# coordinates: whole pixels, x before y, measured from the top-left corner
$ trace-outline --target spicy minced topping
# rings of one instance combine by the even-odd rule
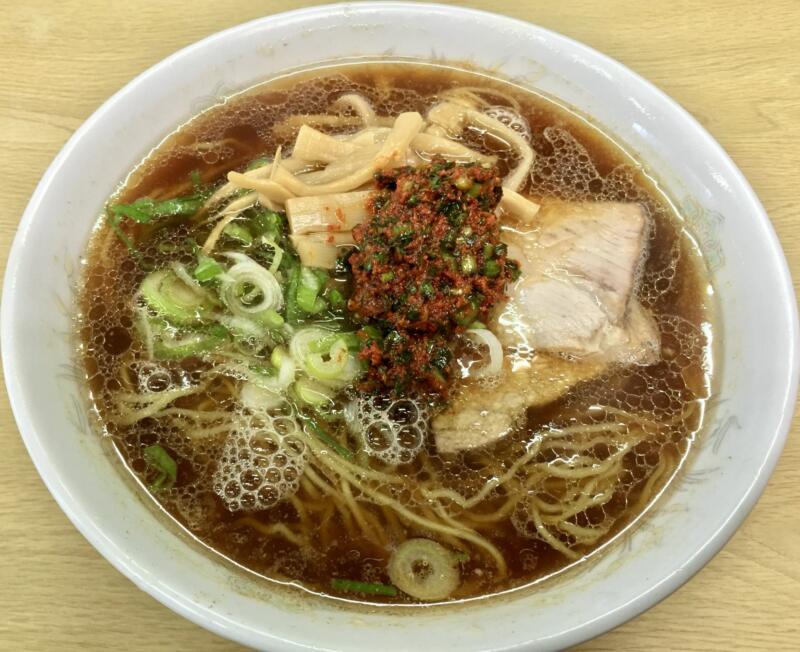
[[[494,212],[503,190],[497,168],[433,160],[431,164],[415,168],[403,168],[376,174],[377,188],[368,202],[370,217],[352,231],[358,249],[347,258],[352,273],[353,291],[347,306],[353,318],[365,326],[359,332],[364,342],[361,355],[369,367],[361,388],[376,391],[385,387],[397,394],[412,391],[445,395],[454,371],[453,354],[456,335],[477,321],[485,321],[491,308],[505,298],[505,285],[519,273],[516,262],[507,258],[507,248],[500,240],[499,222]]]

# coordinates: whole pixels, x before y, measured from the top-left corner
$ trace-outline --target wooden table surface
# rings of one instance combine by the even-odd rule
[[[659,86],[696,116],[736,161],[761,198],[783,244],[795,277],[800,279],[800,90],[800,0],[768,0],[761,2],[723,0],[652,2],[637,0],[562,0],[558,2],[483,1],[463,3],[525,19],[579,40],[614,57]],[[74,130],[108,97],[136,75],[174,51],[209,34],[253,18],[312,3],[292,1],[194,0],[188,2],[73,0],[1,0],[0,5],[0,259],[3,268],[18,221],[39,177]],[[24,448],[4,395],[0,402],[0,615],[0,649],[7,650],[202,650],[232,650],[238,648],[175,615],[124,578],[89,545],[62,514],[40,480]],[[582,646],[580,650],[800,650],[800,521],[798,507],[800,479],[800,445],[796,423],[780,463],[763,497],[738,534],[710,564],[677,593],[632,622]]]

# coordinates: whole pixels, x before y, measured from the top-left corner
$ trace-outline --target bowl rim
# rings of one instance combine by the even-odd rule
[[[14,301],[16,272],[24,255],[26,238],[46,192],[80,142],[110,108],[124,101],[133,90],[149,83],[150,78],[177,61],[192,56],[195,51],[226,40],[266,23],[290,23],[341,12],[419,11],[426,7],[447,13],[504,21],[508,26],[532,31],[551,41],[560,42],[613,70],[617,74],[647,88],[664,105],[679,116],[707,148],[715,152],[748,200],[747,211],[756,217],[770,254],[777,264],[780,284],[776,289],[791,338],[789,345],[791,363],[784,392],[779,403],[781,411],[778,426],[773,433],[762,465],[734,511],[685,565],[648,590],[632,598],[625,608],[607,612],[600,618],[558,635],[557,646],[571,646],[613,629],[655,605],[680,587],[714,557],[741,525],[764,490],[780,456],[792,421],[800,371],[798,312],[790,271],[775,230],[753,189],[727,153],[693,116],[667,94],[620,62],[576,40],[529,22],[488,11],[434,3],[395,1],[367,1],[320,5],[263,16],[209,35],[169,55],[138,75],[99,106],[72,135],[53,160],[37,185],[19,223],[6,266],[0,315],[0,344],[4,350],[3,367],[10,404],[21,436],[39,474],[58,505],[84,537],[120,572],[164,605],[196,624],[221,636],[246,644],[254,642],[242,632],[232,631],[211,616],[212,608],[199,604],[188,595],[178,596],[148,582],[141,577],[135,564],[104,535],[101,529],[85,517],[81,504],[64,489],[57,467],[50,459],[32,423],[21,389],[15,382],[21,362],[13,344],[12,329],[15,319],[9,307]],[[274,649],[298,650],[300,645],[273,639]],[[528,649],[529,640],[505,649]]]

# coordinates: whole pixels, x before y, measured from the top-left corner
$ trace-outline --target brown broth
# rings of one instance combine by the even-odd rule
[[[526,192],[538,198],[640,201],[654,221],[642,283],[642,300],[659,319],[665,356],[671,358],[646,368],[617,369],[592,382],[581,384],[554,404],[529,412],[525,428],[481,454],[471,452],[452,459],[439,457],[430,445],[423,455],[427,468],[420,461],[399,467],[397,472],[421,483],[433,471],[445,486],[478,486],[494,473],[491,463],[506,469],[523,451],[530,434],[548,425],[573,423],[597,404],[615,405],[650,419],[665,420],[710,397],[706,361],[710,354],[708,282],[693,242],[667,200],[627,153],[594,126],[555,102],[485,75],[447,68],[405,63],[357,64],[290,76],[257,87],[201,114],[164,141],[132,174],[115,199],[126,203],[140,197],[169,198],[191,190],[190,173],[198,169],[205,183],[217,182],[227,170],[243,168],[252,159],[274,153],[276,146],[290,147],[295,131],[274,137],[272,127],[289,115],[328,111],[333,100],[345,91],[361,93],[375,104],[379,115],[394,115],[403,110],[425,111],[442,91],[459,85],[498,89],[519,103],[539,156]],[[369,530],[383,530],[390,542],[371,541],[332,500],[326,508],[305,489],[265,511],[230,513],[208,483],[222,446],[218,436],[197,443],[151,417],[125,427],[113,423],[114,397],[126,381],[119,370],[141,351],[134,335],[131,297],[145,273],[105,225],[99,227],[89,248],[80,320],[82,351],[93,399],[102,427],[129,469],[144,482],[152,479],[142,458],[142,448],[159,441],[179,462],[178,487],[152,496],[185,528],[219,554],[267,578],[289,581],[315,592],[330,594],[332,577],[387,583],[386,565],[393,545],[404,538],[430,535],[425,530],[402,524],[396,516],[368,502],[361,502]],[[535,582],[572,564],[540,538],[524,537],[508,517],[483,532],[501,552],[510,567],[507,578],[497,579],[491,563],[473,548],[461,563],[462,584],[453,599],[487,596]],[[653,469],[665,460],[666,473],[650,490],[653,495],[673,477],[701,425],[699,416],[688,415],[664,433],[638,444],[625,459],[626,481],[601,513],[581,515],[588,522],[613,515],[613,525],[593,548],[604,545],[643,512],[636,503]],[[188,265],[193,254],[160,248],[163,232],[141,227],[130,230],[149,269],[181,256]],[[221,381],[212,383],[202,396],[177,400],[177,407],[230,409],[229,388]],[[297,523],[309,518],[310,545],[301,548],[279,535],[266,535],[254,526]],[[172,382],[184,383],[198,376],[205,363],[171,364]],[[406,597],[391,598],[338,594],[346,598],[395,603],[414,602]],[[476,137],[467,143],[508,157],[505,151]],[[177,223],[170,231],[170,243],[186,235],[185,227]],[[505,498],[501,492],[485,509],[500,506]],[[584,558],[593,549],[579,550]]]

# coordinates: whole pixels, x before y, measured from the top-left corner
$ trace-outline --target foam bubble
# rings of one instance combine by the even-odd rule
[[[300,427],[294,417],[284,414],[260,413],[256,415],[241,415],[239,425],[227,437],[213,475],[213,490],[222,500],[229,511],[252,510],[263,510],[272,507],[285,498],[297,492],[307,458],[305,444],[297,437]]]
[[[495,105],[485,108],[484,113],[496,119],[500,122],[530,141],[531,137],[531,129],[526,119],[516,111],[510,107],[499,105]]]
[[[429,409],[422,401],[410,398],[392,400],[383,397],[361,396],[349,404],[347,412],[350,429],[361,439],[364,450],[369,455],[391,465],[410,463],[424,447],[428,426]]]
[[[139,390],[143,393],[154,393],[171,390],[175,385],[173,381],[171,372],[166,368],[158,363],[146,361],[139,361],[131,365],[131,366],[137,377]]]

